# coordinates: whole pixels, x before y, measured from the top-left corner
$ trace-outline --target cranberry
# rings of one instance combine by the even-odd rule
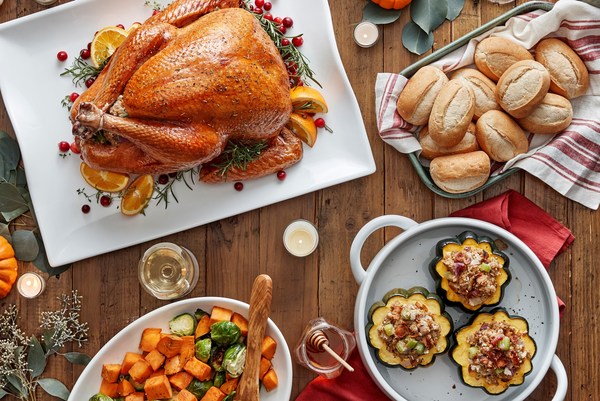
[[[92,42],[88,42],[87,46],[87,50],[91,51]]]
[[[276,17],[272,20],[277,24],[281,24],[282,22],[282,18],[280,17]]]
[[[244,184],[241,182],[235,182],[234,185],[234,189],[237,191],[242,191],[244,187]]]
[[[287,175],[285,171],[281,170],[277,172],[277,178],[281,181],[285,180],[286,176]]]
[[[60,141],[58,145],[60,152],[68,152],[70,149],[70,145],[68,142],[64,141]]]
[[[86,78],[85,85],[87,88],[91,87],[94,82],[95,82],[95,78],[91,77],[87,79]]]
[[[168,183],[169,181],[169,176],[166,174],[161,174],[158,178],[158,180],[159,184],[164,185]]]
[[[300,36],[296,36],[298,37],[294,37],[292,40],[293,45],[297,47],[301,46],[303,43],[303,38]]]
[[[109,207],[112,202],[112,201],[111,197],[107,195],[102,195],[100,199],[100,204],[105,207]]]
[[[326,124],[325,125],[325,120],[322,118],[318,118],[314,120],[315,126],[318,128],[324,128]]]
[[[273,21],[273,17],[271,13],[268,12],[263,14],[263,18],[270,21]]]
[[[84,59],[89,59],[91,54],[90,50],[86,48],[80,51],[80,57]]]
[[[262,8],[256,7],[255,6],[254,13],[259,14],[259,15],[263,13],[263,12]]]
[[[285,34],[287,32],[287,28],[283,25],[279,25],[281,26],[278,26],[279,31],[283,34]]]
[[[71,102],[75,102],[75,101],[79,96],[79,94],[75,92],[74,92],[69,95],[69,99]]]
[[[282,21],[283,26],[285,26],[287,28],[291,28],[293,25],[293,20],[289,17],[284,17]]]
[[[59,51],[57,54],[57,59],[62,62],[66,61],[68,57],[68,56],[67,52],[63,51]]]
[[[81,151],[78,143],[77,142],[73,142],[70,144],[70,148],[71,152],[75,153],[76,154],[80,154]]]
[[[255,0],[255,3],[256,7],[262,8],[265,2],[264,0]]]
[[[281,39],[281,45],[284,46],[288,46],[290,43],[289,39],[285,38]]]
[[[117,24],[116,27],[123,29],[125,29],[125,26],[122,24]]]
[[[272,6],[272,3],[270,2],[264,2],[263,9],[267,11],[271,10]]]
[[[159,13],[160,11],[155,9],[155,11],[154,9],[152,15],[155,15]]]
[[[176,172],[172,172],[168,173],[168,176],[172,178],[173,178],[177,177],[178,173]]]
[[[86,214],[90,212],[91,208],[88,204],[84,204],[81,208],[82,213]]]

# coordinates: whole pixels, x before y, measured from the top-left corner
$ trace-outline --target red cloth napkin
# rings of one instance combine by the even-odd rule
[[[486,221],[501,227],[512,233],[528,245],[540,259],[543,265],[547,268],[552,260],[573,242],[574,237],[570,231],[551,216],[525,197],[512,189],[500,195],[451,214],[452,217],[466,217]],[[356,349],[347,361],[354,368],[354,372],[343,371],[340,376],[333,379],[326,379],[319,377],[310,382],[295,401],[388,401],[389,399],[372,380],[361,360],[359,354]],[[564,303],[558,299],[561,316],[564,309]]]

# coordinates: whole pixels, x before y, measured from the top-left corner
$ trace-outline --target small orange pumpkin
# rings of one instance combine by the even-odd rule
[[[385,9],[393,9],[398,10],[403,8],[410,4],[412,0],[372,0],[374,3]]]
[[[4,237],[0,236],[0,299],[5,298],[11,290],[16,280],[18,266],[17,261],[15,258],[14,250],[10,243]]]

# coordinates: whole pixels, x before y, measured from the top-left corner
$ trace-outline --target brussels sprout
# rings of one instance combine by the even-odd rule
[[[210,314],[199,308],[198,308],[194,313],[194,315],[195,319],[199,322],[203,316],[208,315]]]
[[[241,332],[239,327],[235,324],[227,321],[223,321],[212,324],[210,330],[210,334],[213,341],[220,345],[228,345],[236,342],[240,336]]]
[[[199,401],[213,385],[212,380],[203,381],[193,378],[189,385],[187,386],[186,390],[187,390],[196,396]]]
[[[211,356],[209,361],[209,365],[217,372],[221,372],[225,370],[224,369],[222,365],[225,350],[223,348],[219,347],[213,347],[211,351]]]
[[[226,380],[226,372],[224,371],[222,372],[217,372],[213,380],[213,386],[218,387],[220,388],[222,384],[224,384]]]
[[[235,391],[232,391],[230,394],[225,397],[222,401],[233,401],[234,399],[234,397],[236,393]]]
[[[222,364],[224,368],[232,377],[236,377],[240,376],[243,372],[245,366],[246,354],[246,346],[242,344],[234,344],[225,351]]]
[[[129,381],[135,389],[137,391],[143,391],[144,389],[144,383],[139,383],[134,380],[133,379],[129,377]]]
[[[114,400],[110,397],[101,393],[97,393],[88,400],[91,401],[112,401]]]
[[[196,325],[196,321],[195,317],[188,313],[184,313],[175,317],[169,321],[169,327],[172,334],[179,336],[186,336],[193,335]]]
[[[210,359],[211,353],[212,340],[210,338],[201,339],[195,342],[195,357],[201,361],[205,363]]]

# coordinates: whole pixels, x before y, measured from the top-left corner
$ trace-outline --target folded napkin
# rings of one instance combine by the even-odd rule
[[[551,216],[525,197],[512,189],[498,196],[452,213],[451,217],[465,217],[483,220],[503,228],[512,233],[524,242],[540,259],[546,269],[552,260],[573,242],[574,237],[570,231]],[[389,401],[388,397],[382,392],[369,375],[356,349],[351,355],[347,362],[356,370],[353,372],[343,371],[340,376],[333,379],[318,377],[308,384],[295,401]],[[558,300],[561,317],[565,306],[559,298]]]
[[[600,156],[600,52],[600,9],[580,1],[570,0],[559,0],[551,11],[545,12],[540,10],[513,17],[504,26],[495,28],[481,35],[433,64],[447,72],[472,64],[474,49],[480,40],[490,35],[509,38],[530,49],[543,37],[559,37],[566,41],[583,60],[588,68],[590,79],[590,87],[586,95],[573,100],[574,116],[572,123],[564,132],[553,137],[546,135],[529,135],[530,151],[503,164],[495,163],[492,175],[500,174],[510,168],[522,169],[537,177],[563,195],[592,209],[598,209],[600,202]],[[401,153],[419,152],[421,148],[414,134],[420,129],[405,122],[396,111],[396,101],[408,79],[400,74],[380,73],[377,77],[375,90],[378,130],[381,138]]]

